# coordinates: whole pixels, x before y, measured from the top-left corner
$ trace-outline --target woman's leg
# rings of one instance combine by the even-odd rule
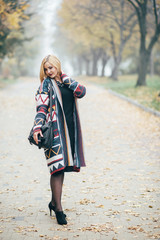
[[[64,178],[64,172],[60,172],[56,173],[52,175],[51,174],[50,183],[52,194],[52,205],[55,206],[55,210],[58,211],[62,211],[61,199],[62,193],[62,189]]]

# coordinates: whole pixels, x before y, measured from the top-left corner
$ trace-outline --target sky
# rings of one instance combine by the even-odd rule
[[[56,13],[58,9],[59,8],[62,1],[60,0],[47,0],[43,1],[43,12],[41,13],[43,17],[43,23],[45,27],[45,38],[43,40],[43,49],[41,51],[42,57],[47,56],[45,55],[52,54],[53,52],[53,48],[52,44],[53,40],[54,32],[56,28],[54,24],[54,21],[57,19],[54,19],[54,15],[56,18]],[[55,52],[54,54],[56,54]]]
[[[39,70],[42,59],[46,56],[50,54],[52,54],[56,55],[56,49],[53,49],[53,45],[52,47],[53,42],[54,32],[56,28],[54,24],[55,19],[56,21],[56,16],[58,8],[59,8],[62,1],[63,0],[41,0],[41,2],[38,1],[37,13],[38,13],[41,19],[41,23],[42,23],[44,27],[44,32],[43,30],[42,34],[40,33],[41,49],[39,50],[39,54],[36,59],[35,64],[34,74],[37,76],[39,76]]]
[[[36,63],[35,72],[37,76],[37,71],[39,71],[39,66],[41,62],[44,57],[50,54],[56,55],[60,59],[62,66],[62,70],[71,75],[73,74],[73,69],[71,65],[67,62],[63,62],[62,58],[60,57],[56,51],[56,45],[55,47],[53,46],[54,36],[54,32],[56,29],[56,16],[57,12],[60,7],[62,0],[41,0],[41,4],[40,4],[38,12],[41,17],[41,20],[44,26],[45,30],[43,31],[46,31],[42,34],[43,36],[41,39],[41,46],[42,46],[38,56],[36,60],[37,65]],[[55,24],[54,26],[54,22],[55,20]]]

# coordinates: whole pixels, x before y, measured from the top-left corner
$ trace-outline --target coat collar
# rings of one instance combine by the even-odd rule
[[[55,94],[56,92],[57,97],[62,109],[63,109],[62,96],[58,86],[56,82],[56,81],[51,79],[53,86],[55,90]]]

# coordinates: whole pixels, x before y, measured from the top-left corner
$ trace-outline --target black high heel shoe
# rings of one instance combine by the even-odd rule
[[[53,206],[51,202],[48,204],[48,205],[50,212],[50,216],[52,216],[52,209],[55,213],[55,206]]]
[[[50,212],[50,216],[52,216],[52,209],[56,214],[55,206],[53,206],[51,202],[48,204],[48,205]],[[66,217],[66,214],[63,215]]]
[[[55,211],[56,217],[58,224],[62,225],[66,225],[67,224],[66,217],[66,215],[62,212],[64,211],[57,211],[56,212]]]

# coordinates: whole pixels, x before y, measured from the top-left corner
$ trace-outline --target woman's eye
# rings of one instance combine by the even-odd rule
[[[49,69],[52,69],[52,67],[49,67]]]

